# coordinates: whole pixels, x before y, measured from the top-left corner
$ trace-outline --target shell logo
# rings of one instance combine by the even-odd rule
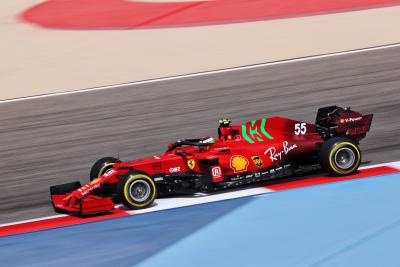
[[[240,155],[236,155],[231,157],[230,162],[231,168],[233,169],[235,173],[240,172],[247,171],[248,164],[249,164],[248,160],[244,157]]]

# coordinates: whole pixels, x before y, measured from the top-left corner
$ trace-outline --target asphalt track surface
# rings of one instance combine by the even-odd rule
[[[317,107],[334,104],[351,107],[362,112],[375,114],[371,132],[361,145],[364,155],[364,164],[372,164],[400,160],[400,47],[356,54],[224,73],[107,90],[35,99],[18,102],[0,104],[0,170],[0,223],[10,222],[53,214],[49,201],[48,186],[76,180],[86,181],[91,164],[101,156],[118,156],[123,160],[159,153],[166,149],[166,144],[180,138],[216,135],[217,121],[219,117],[229,117],[235,124],[256,118],[279,115],[312,122],[315,118]]]

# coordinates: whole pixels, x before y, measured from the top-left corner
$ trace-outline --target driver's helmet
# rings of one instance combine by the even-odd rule
[[[230,134],[230,126],[231,120],[224,118],[223,118],[219,120],[218,134],[220,139],[226,140]]]
[[[224,118],[223,118],[219,120],[219,126],[222,127],[226,127],[230,126],[231,120]]]

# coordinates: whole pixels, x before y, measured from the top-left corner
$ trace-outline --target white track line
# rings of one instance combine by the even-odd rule
[[[160,82],[174,80],[210,75],[224,73],[270,66],[294,63],[312,60],[328,58],[338,56],[354,54],[397,47],[400,47],[400,43],[393,44],[379,46],[346,51],[331,53],[319,55],[315,55],[297,58],[258,64],[235,67],[224,69],[201,72],[160,78],[139,81],[120,84],[105,86],[69,91],[57,93],[52,93],[40,95],[17,98],[2,100],[0,100],[0,104],[42,98],[72,94],[81,93],[125,87],[135,85],[140,85]]]
[[[359,167],[359,170],[371,168],[376,167],[386,166],[396,168],[394,169],[399,169],[400,171],[400,161],[392,161],[394,162],[381,163],[379,164],[367,165]]]
[[[69,216],[65,214],[59,214],[57,215],[49,216],[37,218],[25,220],[18,221],[9,223],[1,224],[0,223],[0,227],[4,227],[7,226],[20,224],[34,222],[41,221],[49,219],[59,218]]]
[[[162,198],[156,200],[156,205],[149,208],[139,210],[131,211],[126,211],[130,214],[133,215],[164,210],[196,205],[233,199],[259,195],[274,192],[274,190],[263,187],[252,188],[239,190],[228,192],[223,192],[208,194],[199,195],[180,197]]]

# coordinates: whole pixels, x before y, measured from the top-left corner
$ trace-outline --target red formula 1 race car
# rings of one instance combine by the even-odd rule
[[[83,186],[77,182],[50,187],[53,206],[58,211],[85,215],[113,210],[115,201],[122,202],[128,209],[141,209],[150,206],[157,196],[213,191],[251,183],[261,182],[273,179],[277,179],[320,169],[335,175],[345,175],[353,173],[358,169],[361,161],[361,152],[358,146],[359,141],[366,136],[372,121],[373,114],[364,115],[346,108],[331,106],[319,109],[315,124],[278,117],[266,118],[250,121],[242,125],[230,125],[230,120],[221,119],[217,139],[209,137],[196,139],[183,139],[169,145],[167,151],[161,155],[142,158],[126,162],[110,157],[101,158],[93,166],[90,172],[90,182]]]

